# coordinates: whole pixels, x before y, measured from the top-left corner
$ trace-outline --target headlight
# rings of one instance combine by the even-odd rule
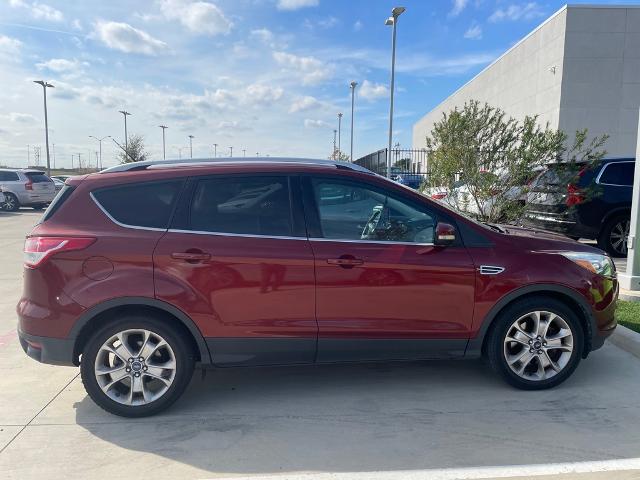
[[[602,254],[583,252],[566,252],[560,254],[584,268],[596,274],[608,277],[614,277],[616,273],[614,264],[613,263],[609,256]]]

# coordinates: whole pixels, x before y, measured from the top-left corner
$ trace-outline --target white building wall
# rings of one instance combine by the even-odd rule
[[[420,149],[426,146],[426,138],[434,123],[442,118],[443,113],[464,105],[465,101],[475,99],[502,108],[509,115],[521,120],[525,115],[537,115],[541,124],[549,123],[551,128],[560,128],[570,133],[582,128],[588,128],[590,135],[610,134],[610,138],[606,145],[609,156],[634,156],[640,103],[640,7],[567,6],[561,9],[415,124],[413,130],[413,149]]]
[[[605,146],[609,157],[635,156],[638,125],[638,110],[640,106],[640,7],[569,7],[566,26],[563,85],[561,98],[559,127],[570,134],[579,129],[588,128],[590,136],[606,134],[611,135]]]

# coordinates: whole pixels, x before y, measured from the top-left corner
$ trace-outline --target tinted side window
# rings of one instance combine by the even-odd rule
[[[200,231],[239,234],[286,236],[292,236],[292,220],[288,180],[287,177],[239,177],[209,178],[198,181],[194,192],[190,214],[190,229]]]
[[[118,222],[130,226],[158,228],[167,228],[172,212],[183,182],[182,180],[172,180],[174,181],[139,183],[93,191],[94,197],[107,213]]]
[[[0,181],[18,181],[19,179],[18,174],[14,172],[0,172]]]
[[[634,181],[634,176],[635,164],[631,162],[609,163],[604,170],[599,180],[599,183],[604,184],[628,186],[632,186]]]
[[[323,238],[342,240],[365,240],[422,243],[432,243],[434,238],[435,216],[429,213],[378,191],[357,183],[318,179],[313,179],[312,183],[322,231]]]

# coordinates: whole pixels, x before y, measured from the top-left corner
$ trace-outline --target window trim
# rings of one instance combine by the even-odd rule
[[[596,179],[595,183],[601,185],[612,186],[632,188],[634,184],[628,185],[616,184],[610,183],[606,183],[599,181],[609,166],[613,165],[617,165],[627,163],[635,164],[635,161],[631,160],[626,160],[628,161],[624,161],[610,162],[606,163],[599,173]]]
[[[308,236],[304,227],[304,223],[300,226],[300,219],[296,217],[294,210],[296,203],[294,188],[297,175],[275,172],[266,174],[263,172],[250,172],[246,173],[214,174],[189,177],[188,185],[185,189],[184,201],[187,205],[180,205],[185,217],[182,222],[174,217],[171,222],[168,231],[172,233],[188,233],[200,235],[226,236],[233,237],[260,238],[296,240],[308,240]],[[191,211],[196,190],[199,182],[211,179],[251,178],[256,177],[261,179],[273,177],[285,179],[288,191],[289,211],[289,218],[292,235],[275,235],[208,231],[191,229]],[[175,223],[186,228],[172,228]],[[178,211],[179,207],[177,203],[174,213]],[[301,227],[306,233],[301,233]],[[298,232],[301,236],[294,236]]]
[[[137,182],[124,183],[100,188],[89,192],[89,196],[98,207],[105,215],[110,220],[115,224],[121,227],[130,229],[151,231],[162,232],[166,232],[170,227],[172,223],[174,214],[179,202],[186,183],[186,178],[171,178],[158,180]],[[124,187],[144,184],[165,183],[171,182],[172,180],[181,183],[167,222],[167,227],[163,228],[155,227],[149,227],[127,224],[119,221],[114,218],[99,201],[94,194],[94,192],[106,191]]]
[[[401,245],[421,247],[430,246],[435,246],[435,242],[422,243],[401,241],[358,239],[336,239],[324,237],[321,226],[319,209],[315,198],[312,180],[326,180],[341,183],[354,184],[363,188],[370,189],[401,202],[405,203],[418,210],[428,210],[433,217],[436,226],[444,217],[437,208],[429,208],[430,204],[423,204],[396,192],[358,178],[356,179],[333,175],[321,175],[317,176],[305,175],[303,179],[303,197],[308,230],[313,232],[309,237],[309,241],[352,243],[389,245]],[[446,222],[452,224],[457,231],[456,241],[452,246],[462,246],[459,229],[454,219],[445,218]]]

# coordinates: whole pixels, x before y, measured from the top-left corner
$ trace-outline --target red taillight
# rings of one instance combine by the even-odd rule
[[[448,194],[440,192],[442,193],[435,193],[431,195],[431,197],[432,199],[441,200],[447,196],[447,195]]]
[[[579,188],[576,185],[570,184],[567,187],[567,197],[565,202],[567,206],[574,206],[579,204],[584,201],[584,197]]]
[[[25,190],[33,190],[33,182],[29,179],[25,184]]]
[[[28,268],[36,268],[44,263],[50,257],[58,253],[79,250],[86,248],[95,242],[96,238],[90,237],[47,237],[35,236],[26,239],[24,247],[24,265]]]

